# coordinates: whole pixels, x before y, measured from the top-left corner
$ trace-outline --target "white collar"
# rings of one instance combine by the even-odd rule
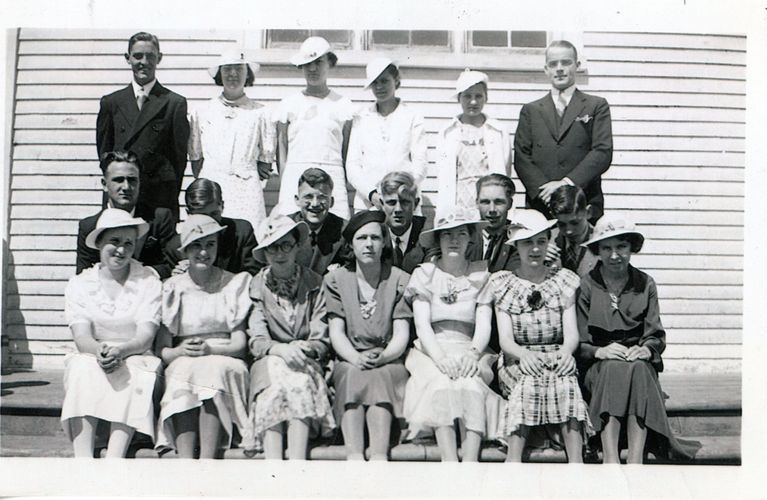
[[[480,128],[488,127],[494,129],[498,131],[503,131],[503,127],[501,123],[497,120],[486,115],[485,113],[485,121]],[[457,116],[453,116],[450,123],[446,128],[445,131],[454,128],[461,127],[462,123]]]
[[[396,235],[392,232],[390,228],[389,229],[391,240],[393,245],[395,245],[395,239],[399,237],[401,241],[400,248],[404,254],[407,248],[413,226],[412,221],[410,227],[401,235]]]
[[[556,102],[558,95],[559,97],[560,91],[564,95],[566,103],[569,104],[570,100],[571,100],[575,90],[576,90],[576,85],[574,84],[561,91],[553,87],[552,87],[550,92],[552,99]]]
[[[151,81],[143,86],[139,84],[134,80],[131,81],[132,89],[133,87],[134,97],[138,97],[140,95],[149,95],[157,81],[156,78]]]
[[[112,203],[108,198],[107,203],[107,207],[110,208],[115,208]],[[135,213],[136,209],[134,205],[134,208],[130,211],[129,212],[132,217],[135,217]]]

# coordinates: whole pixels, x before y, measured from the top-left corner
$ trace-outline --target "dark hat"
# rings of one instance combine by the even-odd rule
[[[362,226],[372,222],[384,223],[386,219],[385,213],[379,210],[364,210],[354,214],[347,224],[342,234],[345,240],[350,244],[355,234]]]

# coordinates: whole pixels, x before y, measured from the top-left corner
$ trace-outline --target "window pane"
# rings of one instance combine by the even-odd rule
[[[508,32],[504,31],[472,31],[472,45],[479,47],[508,47]]]
[[[511,47],[527,47],[546,48],[546,31],[511,31]]]
[[[374,30],[372,33],[372,44],[385,44],[408,45],[409,37],[409,32],[404,30]]]
[[[438,31],[430,30],[428,31],[411,31],[412,41],[412,45],[417,46],[449,46],[449,36],[447,31]]]
[[[312,36],[319,36],[325,38],[331,45],[336,44],[343,45],[345,46],[350,44],[350,31],[344,30],[312,30]]]
[[[310,36],[310,30],[270,30],[270,40],[273,42],[291,42],[300,43],[304,40]]]

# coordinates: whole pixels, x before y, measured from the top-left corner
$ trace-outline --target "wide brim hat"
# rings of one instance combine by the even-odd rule
[[[436,217],[434,227],[427,231],[423,231],[419,237],[419,242],[424,248],[429,248],[438,246],[438,242],[437,238],[440,231],[454,228],[465,225],[474,225],[478,230],[488,225],[488,222],[481,219],[477,211],[457,206]]]
[[[86,236],[86,246],[92,249],[98,249],[96,242],[101,233],[108,229],[122,227],[129,227],[133,226],[137,228],[137,239],[142,237],[149,231],[149,224],[142,218],[133,217],[130,213],[124,210],[115,208],[108,208],[103,210],[96,223],[96,227]]]
[[[262,262],[266,262],[264,253],[267,248],[295,229],[298,231],[298,239],[297,244],[301,244],[308,237],[309,231],[308,225],[302,221],[296,221],[285,215],[277,214],[274,210],[271,215],[260,223],[256,230],[256,237],[259,245],[253,250],[253,257]]]
[[[180,239],[181,245],[177,248],[182,253],[188,245],[195,241],[220,232],[227,228],[218,224],[215,219],[207,215],[201,214],[193,214],[188,216],[181,226],[180,235]]]
[[[366,67],[366,80],[363,88],[368,89],[372,84],[384,71],[388,66],[393,65],[396,67],[397,65],[394,61],[386,57],[377,57],[369,62]]]
[[[517,209],[513,211],[512,218],[507,233],[507,239],[506,244],[511,245],[516,241],[525,240],[551,228],[557,223],[557,219],[548,219],[540,212],[536,210],[526,209]]]
[[[289,61],[296,66],[302,66],[320,58],[320,57],[331,52],[330,46],[326,39],[314,36],[316,37],[309,37],[304,41],[299,49],[299,52],[290,57]]]
[[[488,75],[482,72],[472,70],[467,68],[459,76],[456,82],[454,97],[465,91],[469,88],[479,83],[483,83],[487,86],[489,79]]]
[[[624,235],[631,235],[634,239],[631,250],[634,254],[640,251],[644,242],[644,237],[636,228],[634,224],[619,217],[607,216],[603,216],[597,222],[592,233],[592,238],[580,245],[589,249],[592,253],[597,254],[596,244],[601,241],[612,237]]]
[[[249,67],[254,76],[260,70],[260,65],[256,62],[247,60],[243,52],[235,52],[231,53],[226,53],[221,55],[215,64],[208,68],[208,72],[211,78],[215,78],[221,66],[239,64],[244,64]]]

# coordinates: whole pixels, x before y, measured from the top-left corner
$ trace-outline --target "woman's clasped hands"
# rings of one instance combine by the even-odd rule
[[[477,356],[470,351],[456,356],[450,355],[446,355],[436,362],[437,368],[451,379],[468,378],[475,376],[479,373],[479,365]]]
[[[276,344],[270,349],[270,353],[282,358],[292,370],[299,370],[305,367],[310,357],[314,356],[314,349],[306,340],[296,340],[289,343],[284,343]]]
[[[198,337],[190,337],[181,341],[177,348],[180,350],[182,355],[194,357],[203,356],[210,354],[210,347],[205,340]]]
[[[110,346],[105,343],[101,345],[101,347],[97,354],[97,361],[99,365],[104,371],[106,373],[110,373],[118,368],[122,360],[122,352],[119,346]]]
[[[603,360],[621,360],[625,361],[646,360],[650,360],[652,357],[652,353],[648,347],[635,345],[630,347],[614,342],[598,349],[595,353],[595,358]]]

